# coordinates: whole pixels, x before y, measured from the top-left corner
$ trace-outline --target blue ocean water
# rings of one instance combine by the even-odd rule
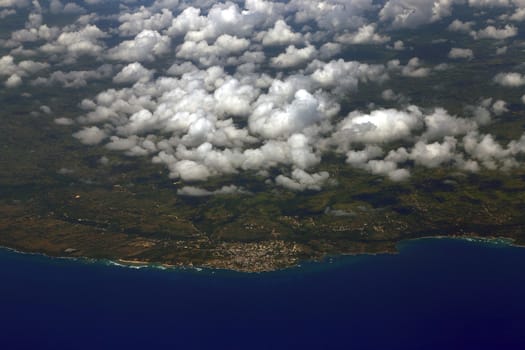
[[[225,271],[215,271],[136,269],[20,254],[4,250],[0,250],[0,349],[267,349],[525,349],[525,249],[485,243],[446,239],[430,239],[401,243],[400,254],[338,258],[331,262],[306,264],[299,268],[263,274],[244,274]]]

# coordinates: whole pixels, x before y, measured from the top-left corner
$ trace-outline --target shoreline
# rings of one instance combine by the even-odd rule
[[[455,235],[438,235],[434,236],[412,238],[399,241],[395,245],[397,250],[393,251],[388,250],[376,252],[344,253],[332,255],[327,255],[320,259],[302,260],[296,264],[278,269],[267,271],[252,271],[218,268],[208,266],[176,265],[160,262],[156,263],[142,260],[120,259],[99,259],[83,256],[75,257],[55,255],[51,255],[41,252],[22,251],[8,246],[0,246],[1,249],[18,254],[39,256],[50,259],[55,259],[68,260],[92,264],[99,264],[132,269],[153,269],[167,271],[194,271],[199,272],[206,271],[213,274],[219,271],[230,272],[249,275],[254,274],[260,274],[284,271],[294,269],[302,269],[303,265],[308,263],[321,264],[326,263],[331,264],[333,259],[344,257],[375,256],[385,254],[396,255],[400,253],[398,246],[406,243],[423,240],[436,240],[447,239],[465,241],[472,243],[481,243],[520,248],[525,248],[525,245],[515,244],[515,239],[506,237],[496,236]]]
[[[474,235],[437,235],[435,236],[421,237],[404,240],[399,242],[400,243],[420,240],[433,239],[452,239],[463,240],[471,242],[479,242],[495,244],[499,244],[511,246],[521,248],[525,248],[525,245],[516,244],[515,239],[506,237],[498,236],[485,236],[485,237]]]

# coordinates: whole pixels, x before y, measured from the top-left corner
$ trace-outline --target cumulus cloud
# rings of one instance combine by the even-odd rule
[[[508,46],[501,46],[503,47],[498,47],[496,50],[496,55],[502,55],[506,54],[508,50]]]
[[[67,14],[81,14],[87,12],[84,8],[73,2],[69,2],[65,4],[64,4],[59,0],[51,0],[49,4],[49,8],[51,13],[56,14],[64,13]]]
[[[12,15],[16,14],[16,10],[12,9],[3,9],[5,10],[0,10],[0,19],[2,19]]]
[[[209,44],[204,40],[198,42],[186,41],[176,49],[176,53],[178,58],[195,61],[204,66],[209,66],[216,65],[221,63],[226,64],[220,59],[234,55],[239,55],[248,48],[250,43],[247,39],[235,37],[224,33],[223,35],[219,36],[212,45]]]
[[[103,65],[95,70],[83,71],[72,71],[66,72],[59,70],[53,72],[47,77],[39,77],[30,82],[34,86],[48,86],[57,84],[67,88],[78,88],[85,87],[89,81],[98,80],[106,78],[113,74],[113,67],[110,65]]]
[[[507,104],[505,101],[501,100],[497,100],[493,105],[492,108],[493,112],[498,116],[504,114],[502,113],[508,112]]]
[[[134,36],[145,30],[157,31],[157,32],[167,28],[172,24],[173,18],[172,12],[168,8],[163,8],[160,13],[152,13],[148,8],[141,7],[138,12],[130,13],[125,13],[120,16],[119,20],[121,23],[118,29],[121,36]]]
[[[154,72],[153,70],[149,70],[145,68],[140,63],[136,62],[128,65],[123,68],[112,80],[116,83],[132,83],[139,82],[143,83],[149,81],[153,76]]]
[[[396,182],[403,181],[410,177],[410,172],[406,169],[399,169],[396,163],[386,160],[371,160],[363,167],[368,171],[373,174],[378,175],[388,176],[389,179]]]
[[[373,146],[368,145],[364,149],[360,150],[351,150],[346,153],[346,163],[353,165],[357,167],[366,164],[370,160],[383,156],[384,153],[381,147],[374,145]]]
[[[485,124],[470,118],[462,118],[450,115],[447,111],[441,108],[438,108],[432,113],[424,117],[426,129],[422,135],[422,139],[431,141],[440,139],[447,136],[455,136],[465,134],[469,132],[477,130],[478,126]]]
[[[437,21],[450,15],[452,11],[452,6],[455,2],[451,0],[388,0],[379,12],[379,16],[382,21],[389,22],[394,27],[416,27],[420,25]]]
[[[520,22],[525,20],[525,7],[520,7],[522,8],[517,8],[513,14],[509,17],[510,20]]]
[[[96,80],[108,85],[104,91],[85,97],[79,105],[80,115],[75,120],[63,117],[54,119],[55,123],[75,127],[73,136],[85,145],[102,145],[107,151],[120,152],[131,157],[145,157],[165,166],[170,177],[185,182],[204,182],[213,177],[246,173],[263,177],[265,181],[294,191],[317,190],[332,183],[331,174],[323,171],[323,158],[333,152],[346,159],[341,166],[354,167],[397,182],[409,179],[412,167],[452,167],[466,171],[478,171],[484,167],[507,169],[517,162],[525,141],[517,140],[503,146],[495,137],[479,131],[509,109],[504,101],[488,99],[465,109],[464,115],[453,115],[441,107],[407,105],[413,99],[391,78],[410,84],[411,79],[424,79],[454,65],[429,66],[431,59],[408,58],[404,53],[419,44],[398,30],[432,23],[448,29],[447,40],[452,35],[464,34],[460,47],[453,47],[447,55],[452,59],[473,59],[474,54],[467,42],[480,39],[504,40],[518,36],[518,27],[506,22],[520,20],[521,1],[499,0],[391,0],[380,2],[371,0],[211,1],[158,0],[149,2],[125,1],[111,14],[94,13],[100,0],[74,2],[51,0],[42,8],[38,2],[28,3],[27,22],[7,35],[1,44],[9,54],[0,59],[0,75],[5,88],[51,86],[79,89]],[[211,190],[206,184],[183,184],[177,194],[189,196],[209,196],[244,191],[234,185]],[[379,45],[360,52],[375,50],[392,39],[396,40],[387,47],[390,61],[381,61],[380,56],[359,62],[348,59],[355,50],[354,45]],[[349,110],[348,103],[364,84],[373,84],[371,104],[359,104],[360,110]],[[525,84],[521,73],[510,72],[497,74],[493,81],[503,86],[518,87]],[[46,25],[48,12],[70,14],[73,19],[66,25]],[[475,22],[463,22],[464,17],[454,16],[457,5],[475,8]],[[10,16],[22,2],[0,0],[1,16]],[[498,17],[491,17],[490,7],[498,7]],[[381,101],[396,108],[381,108]],[[510,41],[498,45],[515,45]],[[44,55],[46,63],[38,61]]]
[[[436,142],[429,144],[427,144],[422,141],[417,142],[414,146],[409,155],[409,158],[415,161],[415,163],[431,168],[437,167],[444,163],[451,161],[454,157],[457,143],[456,139],[452,137],[445,137],[444,142]]]
[[[312,60],[316,56],[317,51],[313,45],[309,45],[303,48],[298,48],[293,45],[287,47],[285,52],[280,54],[276,57],[272,58],[271,62],[274,67],[280,69],[293,68],[304,64]]]
[[[266,46],[285,45],[296,44],[302,40],[302,35],[298,33],[293,32],[292,28],[283,20],[278,20],[272,28],[265,32],[261,32],[262,38],[262,44]]]
[[[399,40],[398,40],[394,42],[393,49],[398,51],[402,51],[405,50],[405,45],[403,41]]]
[[[373,65],[365,64],[355,61],[344,61],[342,58],[325,63],[316,60],[309,65],[307,71],[312,72],[311,77],[314,82],[324,89],[331,90],[337,93],[344,93],[344,91],[357,90],[359,83],[372,82],[381,83],[389,79],[387,68],[383,65]]]
[[[497,142],[492,135],[489,134],[483,135],[473,132],[466,135],[463,140],[465,151],[475,159],[481,162],[486,168],[495,170],[500,167],[509,167],[514,161],[508,157],[512,154],[510,149],[506,149]]]
[[[511,2],[512,1],[506,0],[468,0],[468,4],[474,7],[505,7],[510,6]]]
[[[351,0],[347,1],[327,0],[320,2],[316,0],[291,0],[286,9],[293,12],[294,20],[298,23],[307,23],[309,20],[315,22],[317,26],[323,30],[332,32],[337,31],[354,30],[367,23],[366,13],[374,8],[373,0]]]
[[[85,145],[96,145],[102,142],[107,136],[107,134],[96,126],[86,127],[72,135]]]
[[[421,62],[419,58],[418,57],[414,57],[408,61],[407,65],[403,67],[401,71],[404,76],[415,78],[422,78],[427,77],[430,73],[431,72],[430,68],[425,67],[421,67]]]
[[[411,136],[413,130],[421,128],[423,124],[423,115],[419,108],[415,106],[411,106],[405,111],[401,111],[393,109],[377,110],[373,111],[369,114],[362,114],[358,112],[353,112],[340,123],[338,127],[338,133],[334,136],[353,143],[375,143],[375,144],[392,142],[398,140]]]
[[[257,107],[249,119],[249,126],[251,131],[260,134],[265,137],[274,138],[281,136],[286,136],[299,131],[321,120],[322,115],[319,111],[319,101],[312,95],[305,90],[300,90],[295,93],[293,101],[285,109],[279,110],[273,109],[271,105],[266,104],[262,104]]]
[[[483,29],[477,31],[473,31],[469,34],[475,39],[494,39],[501,40],[510,38],[515,36],[518,34],[518,30],[515,26],[507,24],[504,28],[497,28],[494,26],[490,25]]]
[[[61,125],[67,126],[69,125],[73,125],[74,123],[74,121],[72,119],[64,117],[59,117],[61,118],[55,118],[54,121],[56,124]]]
[[[509,87],[519,87],[525,85],[525,76],[519,73],[513,72],[509,72],[507,73],[498,73],[494,78],[494,82],[502,86]]]
[[[45,44],[40,47],[40,49],[43,53],[51,55],[62,54],[67,54],[69,59],[75,59],[78,57],[83,55],[94,56],[100,55],[104,48],[104,46],[100,39],[106,38],[107,34],[105,33],[95,25],[88,25],[76,31],[69,31],[61,33],[56,40]]]
[[[22,80],[20,76],[15,73],[8,78],[5,83],[5,86],[9,88],[14,88],[19,86],[22,84]]]
[[[230,185],[228,186],[224,186],[216,190],[211,191],[199,187],[191,186],[185,186],[178,190],[177,189],[177,194],[181,196],[200,197],[205,197],[219,195],[244,194],[248,194],[248,192],[239,187],[235,185]]]
[[[149,61],[153,61],[157,57],[167,53],[170,48],[170,41],[169,37],[161,35],[159,32],[153,30],[145,29],[135,36],[134,40],[128,40],[124,41],[117,46],[108,51],[108,56],[110,59],[127,62],[132,62],[136,61],[140,62]]]
[[[402,101],[405,99],[403,95],[395,93],[392,89],[387,89],[381,92],[381,98],[385,100],[386,101]]]
[[[474,55],[472,50],[471,49],[457,48],[453,48],[448,52],[448,57],[452,59],[467,59],[469,60],[474,58]]]
[[[292,173],[290,177],[284,175],[280,175],[276,177],[275,182],[279,185],[294,191],[315,190],[320,190],[323,186],[329,179],[329,175],[327,172],[323,172],[310,174],[300,169],[295,169]]]
[[[462,22],[461,20],[455,19],[456,20],[452,21],[448,27],[448,30],[451,31],[457,32],[470,33],[472,30],[473,25],[474,27],[475,22],[470,21],[468,22]]]
[[[18,7],[22,8],[23,7],[27,7],[30,3],[30,1],[28,0],[0,0],[0,8],[5,7]]]
[[[346,33],[338,37],[337,41],[344,44],[382,44],[389,41],[390,37],[385,35],[381,35],[376,32],[376,24],[369,24],[363,26],[359,28],[357,32],[351,33]]]
[[[35,61],[27,60],[16,62],[14,57],[10,55],[7,55],[0,58],[0,76],[9,76],[16,75],[20,77],[24,77],[32,75],[41,71],[49,68],[49,64]]]

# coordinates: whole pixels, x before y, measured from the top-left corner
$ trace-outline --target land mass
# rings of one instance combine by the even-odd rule
[[[321,192],[296,193],[269,188],[257,192],[199,197],[177,196],[177,186],[152,172],[149,178],[138,180],[148,166],[139,165],[122,175],[121,169],[106,168],[94,182],[79,181],[72,175],[57,175],[46,184],[14,183],[28,179],[10,177],[11,185],[2,187],[3,194],[0,204],[0,245],[26,252],[36,252],[56,256],[119,260],[127,264],[163,264],[169,266],[189,266],[226,269],[249,272],[270,271],[294,266],[303,261],[322,259],[327,256],[346,254],[370,254],[382,252],[395,252],[397,243],[407,239],[438,236],[471,237],[502,237],[511,239],[517,244],[525,244],[525,220],[522,215],[525,189],[525,175],[520,169],[507,174],[485,173],[468,175],[433,172],[417,174],[413,180],[402,185],[350,169],[351,174],[343,174],[333,186]]]

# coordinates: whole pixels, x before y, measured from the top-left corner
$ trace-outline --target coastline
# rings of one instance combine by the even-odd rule
[[[489,236],[467,235],[437,235],[435,236],[421,237],[404,240],[399,242],[398,244],[405,242],[415,241],[419,240],[436,239],[453,239],[462,240],[474,243],[479,242],[479,243],[498,244],[515,247],[521,248],[525,248],[525,245],[516,244],[515,239],[507,237],[497,236]]]
[[[117,347],[137,348],[165,347],[199,349],[216,347],[218,343],[229,345],[232,339],[238,340],[238,349],[243,349],[255,339],[264,339],[261,349],[275,348],[275,344],[282,344],[284,349],[302,339],[305,348],[342,347],[331,343],[338,336],[338,344],[371,344],[367,349],[391,348],[395,343],[405,350],[408,338],[419,348],[430,349],[428,344],[447,336],[455,342],[458,334],[469,339],[479,339],[480,329],[498,341],[509,336],[508,320],[514,320],[520,328],[512,328],[518,341],[523,337],[522,327],[525,308],[521,297],[525,289],[522,273],[525,263],[525,251],[514,248],[497,247],[441,237],[436,239],[405,241],[398,255],[362,256],[355,258],[341,257],[321,263],[307,263],[300,267],[267,274],[251,274],[228,271],[205,270],[198,273],[194,270],[173,269],[168,272],[154,268],[118,267],[99,260],[94,264],[19,255],[14,252],[1,251],[3,289],[4,334],[12,336],[14,345],[26,340],[38,346],[42,344],[42,334],[66,346],[77,343],[92,348],[98,348],[112,338]],[[515,348],[501,345],[493,348]],[[23,348],[34,348],[31,343]],[[469,333],[465,337],[465,324]]]
[[[39,256],[51,259],[67,260],[91,264],[99,264],[134,269],[153,269],[167,271],[190,271],[201,272],[205,271],[213,274],[219,271],[230,272],[249,275],[254,274],[260,274],[284,271],[295,269],[300,269],[307,264],[329,264],[335,259],[343,257],[377,256],[387,254],[392,255],[396,255],[400,253],[399,246],[408,243],[423,240],[436,240],[447,239],[464,241],[472,243],[479,243],[497,245],[520,248],[525,248],[525,245],[515,244],[515,239],[507,237],[497,236],[459,235],[437,235],[431,236],[411,238],[399,241],[395,244],[396,250],[390,250],[371,252],[329,254],[325,255],[320,259],[308,259],[299,261],[295,264],[278,269],[263,271],[254,270],[252,271],[221,268],[210,266],[176,265],[159,262],[151,262],[143,260],[124,259],[120,258],[116,259],[100,259],[83,256],[76,257],[56,255],[50,255],[43,252],[37,252],[25,251],[6,246],[0,246],[1,249],[19,254]]]

